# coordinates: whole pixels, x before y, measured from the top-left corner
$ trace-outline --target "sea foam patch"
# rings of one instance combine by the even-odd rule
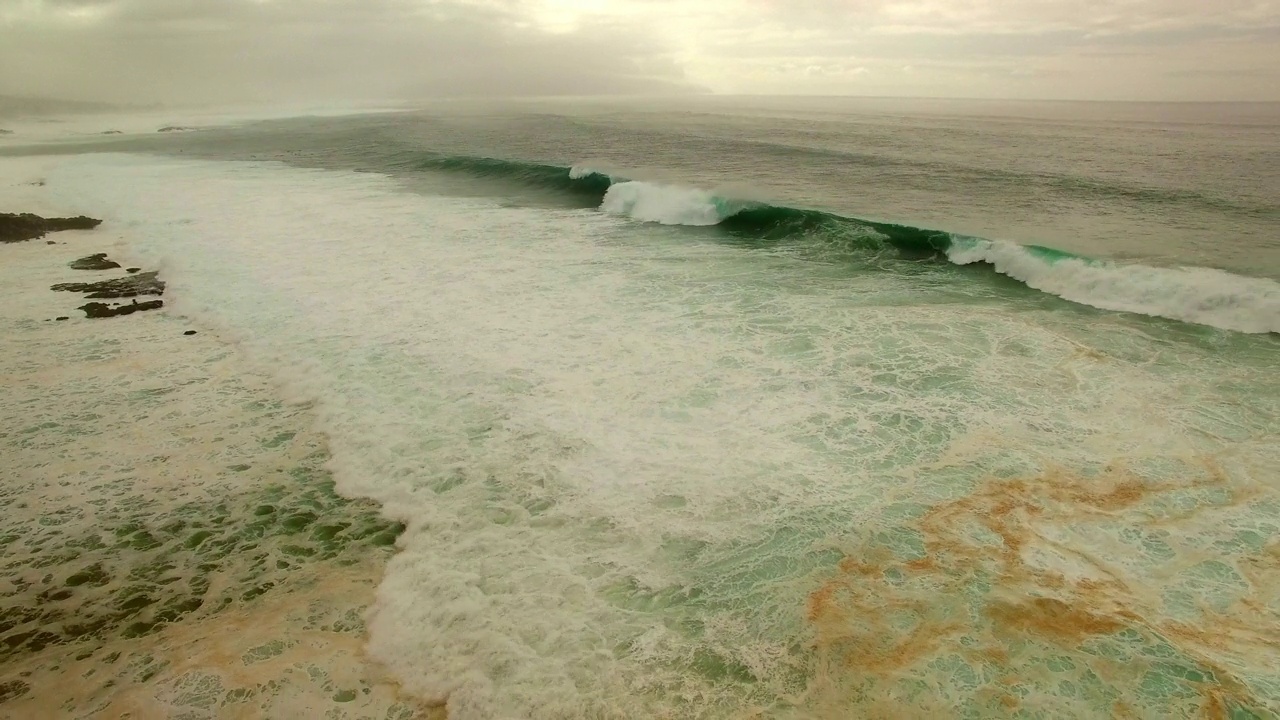
[[[1221,706],[1262,713],[1280,698],[1257,609],[1274,595],[1275,494],[1260,480],[1279,467],[1272,423],[1280,408],[1265,371],[1267,339],[1242,337],[1230,355],[1205,345],[1159,340],[1117,318],[1028,310],[987,297],[966,305],[943,273],[861,273],[679,236],[598,213],[501,207],[495,202],[414,195],[383,176],[292,169],[281,165],[100,156],[74,160],[49,180],[61,197],[128,227],[131,251],[163,268],[174,308],[224,329],[301,398],[314,400],[330,442],[339,491],[378,500],[389,517],[408,524],[370,620],[371,652],[394,668],[410,692],[447,703],[452,718],[726,716],[755,711],[778,717],[845,716],[884,710],[924,716],[944,706],[974,717],[1010,716],[1023,709],[1064,717],[1108,712],[1118,703],[1162,716]],[[1230,629],[1229,643],[1194,628]]]

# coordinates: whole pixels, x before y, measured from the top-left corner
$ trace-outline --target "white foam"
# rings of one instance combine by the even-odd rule
[[[955,264],[989,263],[998,272],[1019,280],[1033,288],[1095,308],[1136,313],[1251,333],[1280,332],[1280,283],[1270,279],[1245,277],[1215,269],[1190,267],[1163,268],[1068,257],[1049,259],[1013,242],[956,237],[946,255]],[[642,181],[623,181],[611,185],[599,209],[641,221],[672,225],[707,226],[719,224],[737,209],[711,193],[701,189]],[[584,166],[574,166],[569,177],[577,179],[596,172]]]
[[[990,263],[996,271],[1022,281],[1031,287],[1076,302],[1103,309],[1129,312],[1190,322],[1250,333],[1280,332],[1280,283],[1269,279],[1244,277],[1212,268],[1162,268],[1074,258],[1046,259],[1015,243],[983,240],[957,240],[948,251],[949,260],[960,265],[982,262]]]
[[[637,220],[672,225],[706,226],[718,224],[722,219],[713,195],[702,190],[640,181],[628,181],[610,185],[600,208],[606,212],[626,216]]]
[[[609,174],[592,166],[585,165],[575,165],[570,168],[569,177],[575,180],[584,178],[596,174]]]
[[[1029,644],[995,673],[977,666],[953,671],[950,644],[881,676],[838,669],[819,651],[826,629],[811,624],[813,598],[844,552],[910,556],[920,539],[914,521],[928,504],[963,496],[989,473],[1032,474],[1049,463],[1084,469],[1120,456],[1157,468],[1231,445],[1239,474],[1279,466],[1277,445],[1259,442],[1280,401],[1261,393],[1218,394],[1215,371],[1250,377],[1249,353],[1229,357],[1189,346],[1173,361],[1123,324],[1053,317],[1031,326],[1020,313],[957,302],[945,276],[825,273],[800,260],[668,237],[602,213],[500,207],[496,202],[413,195],[380,175],[301,170],[268,163],[219,163],[99,156],[75,159],[49,182],[82,212],[105,215],[169,281],[171,308],[220,326],[319,408],[342,492],[374,498],[409,526],[379,592],[369,648],[417,695],[448,699],[450,718],[721,717],[756,708],[773,717],[865,716],[869,697],[893,699],[908,679],[951,703],[976,702],[995,685],[963,678],[1018,675],[1068,715],[1104,712],[1115,698],[1177,714],[1185,696],[1143,700],[1137,678],[1112,670],[1096,695],[1058,692],[1058,676],[1040,683],[1031,671],[1049,655],[1069,654],[1078,683],[1097,660],[1088,653]],[[1112,538],[1150,516],[1119,509],[1106,517],[1064,515],[1063,528],[1105,521],[1106,532],[1043,531],[1155,599],[1141,613],[1159,614],[1159,592],[1177,572]],[[644,220],[714,222],[701,194],[625,182],[609,192],[620,211]],[[1208,506],[1179,516],[1175,556],[1192,557],[1265,515],[1262,508]],[[991,636],[984,611],[991,574],[962,593],[883,585],[884,593],[913,593]],[[1089,349],[1082,338],[1140,358],[1132,364]]]

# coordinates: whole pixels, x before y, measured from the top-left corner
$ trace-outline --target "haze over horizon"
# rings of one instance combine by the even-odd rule
[[[1033,99],[1200,101],[1280,100],[1280,4],[1267,0],[1225,0],[1213,7],[1194,0],[1059,0],[960,2],[956,0],[715,0],[694,4],[663,0],[71,0],[0,0],[0,94],[125,103],[228,103],[370,101],[445,96],[772,94]]]

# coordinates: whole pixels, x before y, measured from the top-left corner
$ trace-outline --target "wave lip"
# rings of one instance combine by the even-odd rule
[[[950,261],[959,265],[987,263],[997,272],[1016,279],[1033,288],[1068,300],[1102,309],[1143,314],[1249,333],[1280,332],[1280,283],[1267,279],[1246,277],[1211,268],[1195,267],[1166,268],[1138,265],[1127,265],[1072,256],[1054,251],[1037,252],[1038,248],[1008,242],[956,237],[946,254]]]

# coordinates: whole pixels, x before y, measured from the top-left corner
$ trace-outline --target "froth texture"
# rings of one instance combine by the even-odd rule
[[[370,618],[371,653],[394,669],[408,692],[447,705],[452,718],[1045,716],[1233,714],[1262,717],[1280,707],[1280,681],[1266,635],[1276,628],[1277,393],[1272,339],[1095,311],[1011,284],[972,282],[961,268],[882,257],[860,266],[786,247],[752,248],[598,212],[504,207],[493,201],[415,195],[380,175],[294,170],[279,165],[99,157],[76,160],[49,180],[61,197],[128,225],[133,251],[164,269],[175,309],[222,329],[301,399],[312,401],[328,436],[338,491],[375,500],[406,528]]]

